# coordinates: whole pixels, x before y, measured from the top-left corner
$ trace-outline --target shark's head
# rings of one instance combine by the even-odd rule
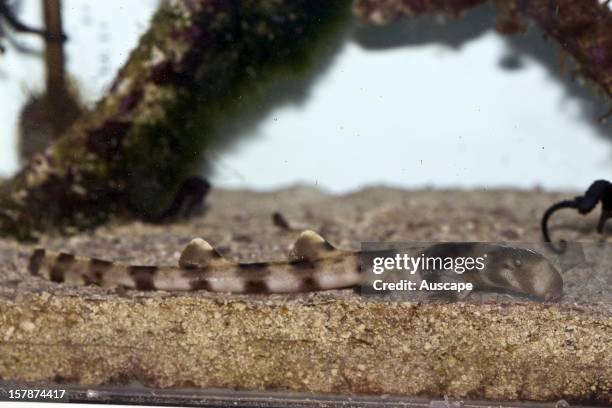
[[[563,280],[559,272],[555,267],[546,257],[532,250],[512,247],[500,247],[488,254],[489,260],[487,277],[491,284],[509,291],[527,295],[542,300],[552,300],[560,298],[563,292]]]

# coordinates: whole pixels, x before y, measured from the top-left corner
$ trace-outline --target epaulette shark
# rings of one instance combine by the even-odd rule
[[[182,252],[177,266],[152,266],[128,265],[99,259],[75,256],[67,253],[36,249],[30,257],[29,270],[32,275],[39,276],[55,282],[76,285],[95,285],[106,288],[122,288],[146,291],[154,290],[175,291],[196,291],[200,290],[241,294],[254,293],[264,294],[283,293],[297,293],[358,287],[369,282],[372,277],[362,267],[361,253],[339,250],[314,231],[303,231],[295,242],[286,261],[243,263],[233,262],[223,257],[207,242],[200,238],[193,239]],[[457,279],[474,283],[474,290],[502,290],[543,299],[553,299],[560,296],[562,291],[562,280],[557,270],[542,256],[531,251],[518,248],[499,247],[488,244],[435,244],[426,249],[426,253],[457,253],[457,245],[461,246],[462,253],[487,250],[488,267],[479,274],[459,274]]]

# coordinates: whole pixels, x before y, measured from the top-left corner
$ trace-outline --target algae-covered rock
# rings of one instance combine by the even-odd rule
[[[154,17],[149,28],[118,74],[110,90],[91,111],[86,113],[63,135],[44,152],[34,157],[26,168],[14,179],[0,186],[0,233],[25,238],[35,237],[40,231],[73,229],[95,225],[107,219],[108,215],[126,209],[145,217],[159,214],[168,206],[180,183],[202,165],[204,149],[213,143],[211,130],[269,84],[277,79],[306,72],[349,13],[347,1],[318,1],[274,0],[230,2],[202,0],[165,1]]]

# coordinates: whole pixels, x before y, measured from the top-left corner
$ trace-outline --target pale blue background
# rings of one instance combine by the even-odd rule
[[[252,116],[237,119],[219,131],[237,134],[239,138],[228,147],[211,149],[208,154],[213,164],[212,182],[218,186],[236,188],[270,189],[298,183],[308,183],[336,192],[344,192],[376,183],[407,187],[510,187],[583,190],[596,178],[612,178],[612,145],[605,135],[610,130],[595,123],[593,105],[584,92],[563,84],[546,63],[529,54],[519,55],[520,70],[500,69],[500,61],[516,54],[507,40],[490,30],[474,33],[455,47],[432,41],[418,41],[412,46],[367,49],[351,35],[328,66],[321,68],[314,80],[283,83],[277,92],[298,93],[281,106],[259,114],[261,120],[253,120]],[[83,89],[88,100],[93,101],[103,92],[145,28],[157,2],[153,0],[65,0],[66,27],[71,37],[68,47],[70,59],[69,68]],[[0,56],[0,174],[7,175],[17,170],[14,131],[16,117],[28,91],[42,87],[42,69],[38,59],[19,55],[11,50],[4,56]],[[30,22],[38,23],[38,2],[25,1],[22,15]],[[37,46],[37,40],[19,36],[20,41]],[[543,42],[535,47],[552,50]],[[453,24],[449,31],[464,29]]]

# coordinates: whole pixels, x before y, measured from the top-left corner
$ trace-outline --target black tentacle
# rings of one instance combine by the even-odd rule
[[[551,240],[548,230],[548,221],[552,214],[561,209],[566,208],[570,208],[574,209],[578,208],[578,203],[574,200],[564,200],[554,204],[546,210],[543,216],[541,221],[541,225],[544,241],[549,243],[552,250],[557,253],[561,253],[565,252],[567,246],[566,241],[562,240],[560,241],[561,245],[560,247],[555,247]]]

